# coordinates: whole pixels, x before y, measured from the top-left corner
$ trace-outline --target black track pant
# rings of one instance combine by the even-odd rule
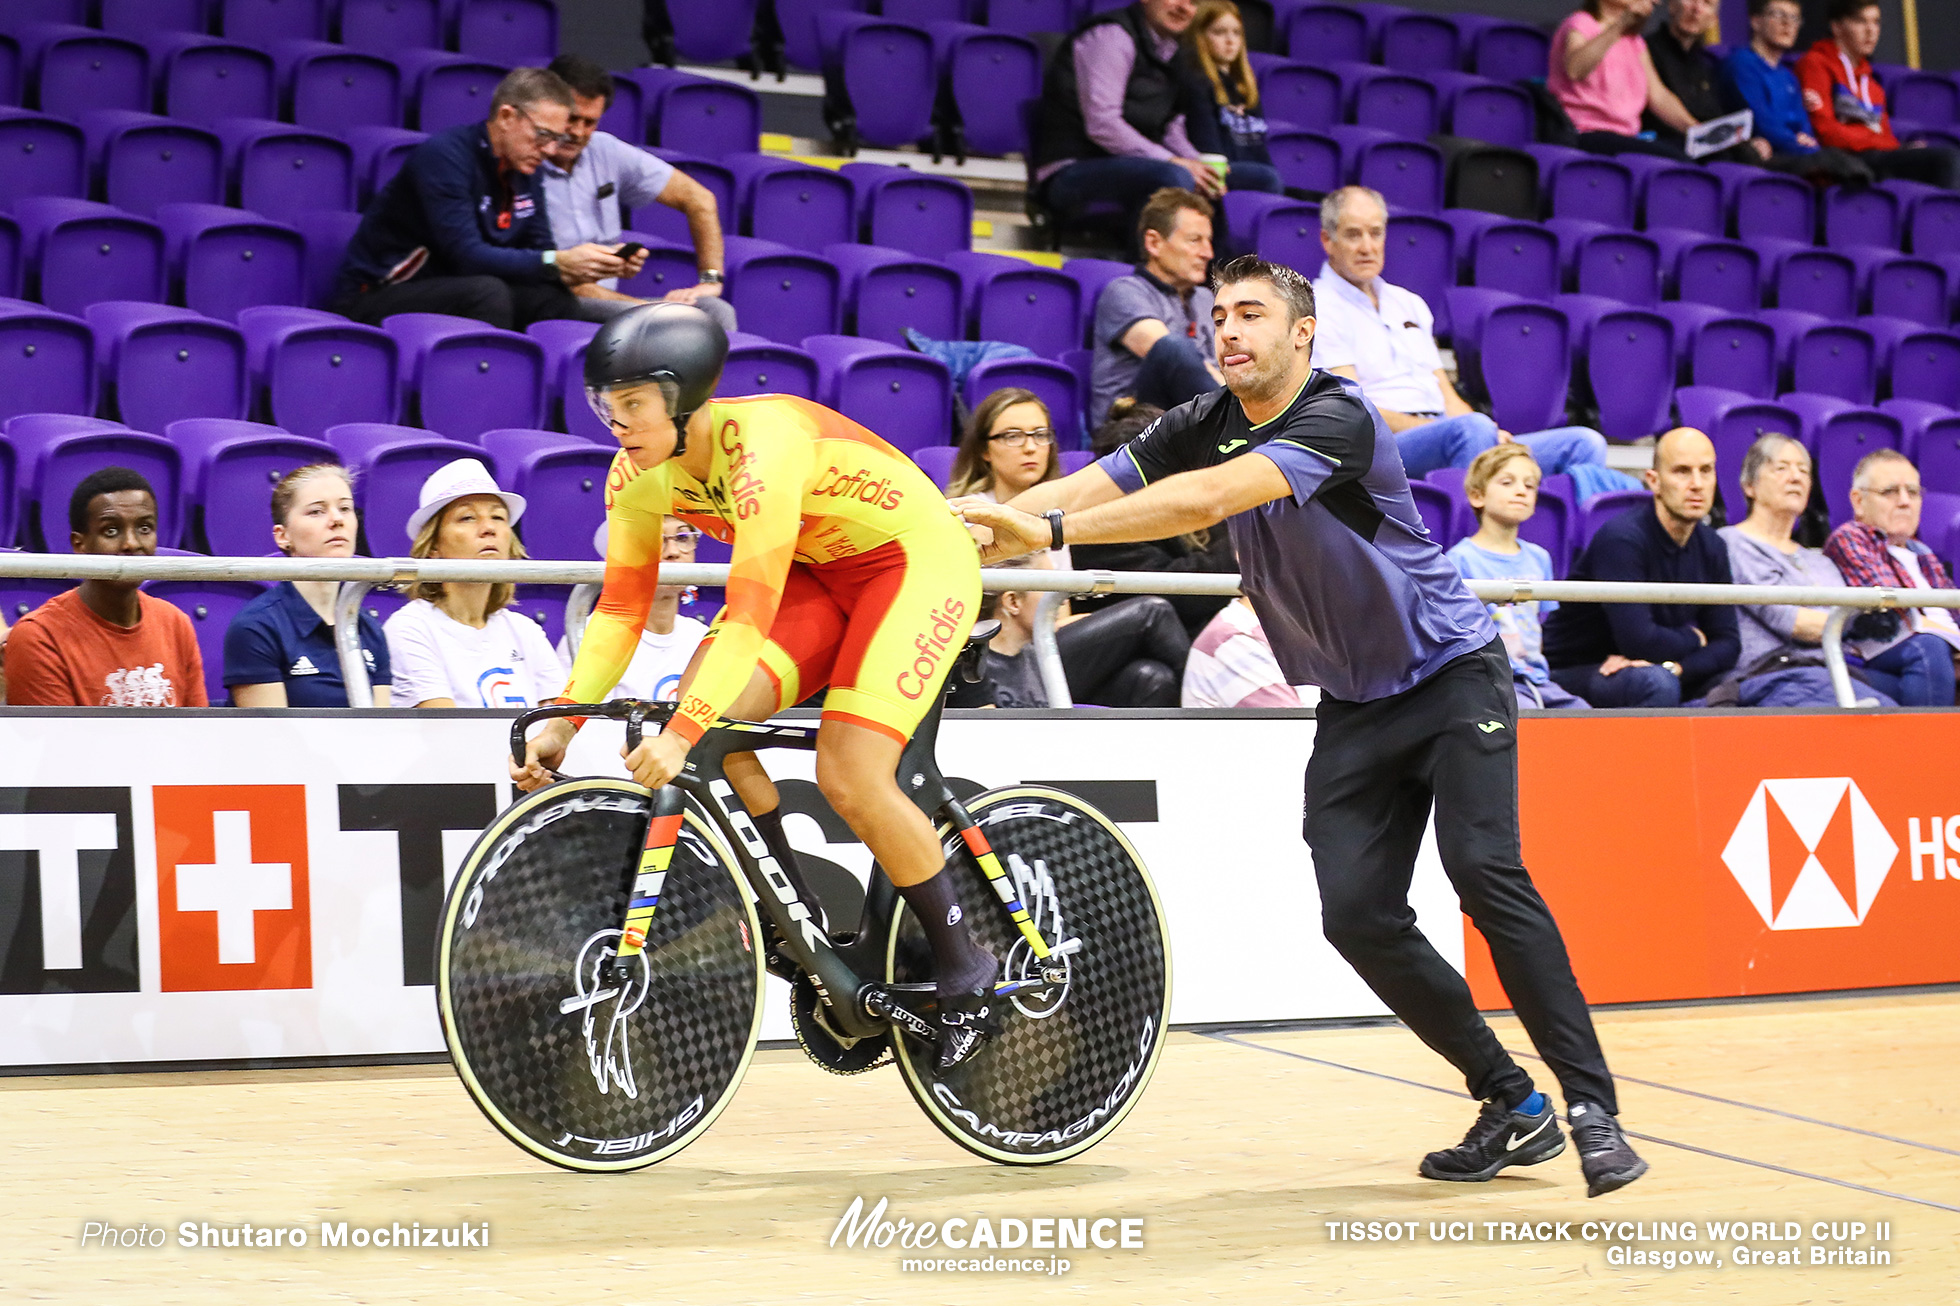
[[[1127,708],[1173,708],[1179,705],[1182,675],[1190,652],[1190,639],[1170,602],[1159,596],[1141,596],[1119,602],[1057,628],[1057,643],[1072,698],[1078,703]]]
[[[1409,692],[1363,704],[1321,697],[1315,745],[1306,773],[1305,838],[1313,853],[1327,938],[1398,1017],[1461,1072],[1473,1097],[1514,1100],[1523,1096],[1530,1078],[1503,1049],[1476,1009],[1468,985],[1419,932],[1407,893],[1433,801],[1440,858],[1466,913],[1488,942],[1499,978],[1536,1047],[1556,1076],[1568,1102],[1589,1101],[1617,1113],[1615,1090],[1557,925],[1522,865],[1518,821],[1516,706],[1505,648],[1495,640],[1481,652],[1458,658]]]

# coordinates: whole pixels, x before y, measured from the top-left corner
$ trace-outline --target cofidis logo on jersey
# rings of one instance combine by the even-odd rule
[[[914,664],[900,673],[896,682],[899,692],[909,699],[917,699],[932,683],[947,650],[958,636],[961,629],[960,620],[967,611],[967,605],[959,599],[949,597],[928,614],[931,625],[915,638],[914,647],[917,653]]]
[[[889,476],[870,480],[864,470],[848,473],[834,464],[825,471],[811,491],[811,497],[830,497],[847,498],[889,511],[897,509],[903,501],[904,491],[892,487],[892,480]]]

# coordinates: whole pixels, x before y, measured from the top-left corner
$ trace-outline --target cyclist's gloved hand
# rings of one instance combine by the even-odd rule
[[[525,765],[520,768],[512,758],[506,758],[511,778],[519,789],[527,792],[542,787],[552,781],[550,771],[558,769],[562,764],[565,751],[577,731],[569,720],[555,719],[544,723],[531,733],[527,741]]]
[[[690,745],[681,735],[672,731],[664,731],[644,739],[638,748],[630,752],[621,751],[634,781],[657,790],[682,773]]]

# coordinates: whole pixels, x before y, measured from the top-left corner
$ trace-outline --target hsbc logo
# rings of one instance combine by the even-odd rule
[[[1774,931],[1853,927],[1863,923],[1900,850],[1856,784],[1847,777],[1764,780],[1758,785],[1722,854],[1722,861],[1767,926]]]

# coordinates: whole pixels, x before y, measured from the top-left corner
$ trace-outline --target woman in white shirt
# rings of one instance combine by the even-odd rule
[[[511,582],[422,584],[413,587],[412,600],[385,623],[397,703],[424,708],[529,708],[560,694],[568,672],[539,624],[510,609],[515,587]],[[465,457],[438,469],[423,485],[418,508],[408,521],[412,557],[444,559],[521,559],[527,556],[512,529],[526,508],[523,497],[501,490],[481,461]]]

